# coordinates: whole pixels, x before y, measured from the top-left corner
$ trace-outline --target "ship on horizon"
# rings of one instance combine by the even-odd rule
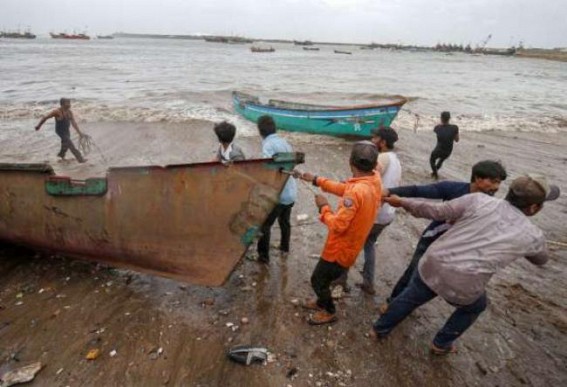
[[[90,40],[90,36],[84,33],[77,34],[57,33],[59,34],[51,33],[50,34],[51,38],[55,39],[59,39],[80,40]]]
[[[19,32],[12,32],[0,31],[0,38],[4,38],[23,39],[35,39],[37,35],[30,33],[32,32],[28,31],[22,33],[18,31]]]

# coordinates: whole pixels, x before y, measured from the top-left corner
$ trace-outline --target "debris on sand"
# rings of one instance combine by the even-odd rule
[[[97,348],[95,348],[89,350],[85,358],[88,360],[94,360],[98,358],[101,354],[101,350]]]
[[[234,361],[241,364],[250,365],[255,362],[267,363],[269,354],[265,347],[249,346],[242,345],[244,346],[238,346],[231,348],[227,354],[230,360]]]
[[[155,360],[159,358],[161,356],[163,352],[163,348],[161,347],[155,347],[151,349],[149,353],[149,357],[151,360]]]
[[[32,381],[35,377],[38,372],[43,368],[43,364],[40,362],[35,362],[30,364],[7,372],[0,376],[0,387],[6,387],[18,384],[25,383]]]

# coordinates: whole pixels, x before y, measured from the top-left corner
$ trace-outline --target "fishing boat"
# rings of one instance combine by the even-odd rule
[[[321,49],[317,47],[308,47],[304,46],[303,48],[302,46],[303,50],[310,51],[318,51]]]
[[[36,35],[28,31],[22,33],[20,32],[0,32],[0,38],[19,39],[35,39]]]
[[[251,52],[258,53],[268,53],[275,52],[275,49],[272,47],[266,48],[253,46],[253,47],[250,48]]]
[[[266,159],[247,160],[225,165],[217,162],[162,166],[121,167],[108,169],[105,177],[76,180],[56,175],[51,166],[44,164],[0,164],[0,240],[75,257],[82,258],[201,285],[218,286],[223,284],[255,237],[260,226],[277,203],[290,171],[305,158],[302,153],[285,153]]]
[[[56,39],[80,40],[90,40],[90,36],[87,35],[83,33],[77,34],[57,33],[59,34],[50,33],[51,38]]]
[[[334,50],[334,53],[337,54],[341,54],[352,55],[352,52],[348,51],[338,50]]]
[[[115,38],[114,37],[113,35],[97,35],[97,39],[107,40],[111,40]]]
[[[387,103],[379,103],[350,106],[326,106],[289,102],[277,100],[270,100],[266,103],[261,103],[258,97],[235,91],[233,95],[233,106],[236,111],[249,120],[256,122],[260,116],[269,115],[273,117],[278,128],[289,131],[352,137],[350,136],[369,137],[371,129],[380,126],[389,126],[407,100],[400,96]]]

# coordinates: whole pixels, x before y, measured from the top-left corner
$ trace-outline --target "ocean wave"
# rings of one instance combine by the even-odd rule
[[[188,103],[182,99],[169,99],[168,102],[152,106],[105,104],[91,101],[76,103],[73,108],[77,121],[81,123],[98,122],[189,123],[194,120],[204,120],[214,122],[226,120],[235,124],[240,130],[241,134],[245,136],[258,134],[255,125],[235,113],[230,102],[215,97],[217,106],[207,103]],[[544,115],[536,117],[527,113],[518,115],[493,115],[471,114],[455,115],[451,121],[463,131],[491,131],[495,130],[537,132],[567,132],[567,117],[558,115]],[[43,101],[31,104],[0,105],[0,118],[3,122],[30,120],[38,120],[56,106],[53,102]],[[431,130],[439,121],[439,115],[423,114],[410,103],[405,106],[393,123],[393,127],[414,130]]]

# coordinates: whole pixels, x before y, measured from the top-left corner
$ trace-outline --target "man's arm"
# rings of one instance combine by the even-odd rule
[[[76,131],[81,136],[83,135],[78,126],[78,125],[75,120],[74,117],[73,113],[70,110],[70,116],[71,124]]]
[[[379,171],[380,176],[384,176],[389,166],[390,162],[390,158],[387,152],[379,154],[377,162],[378,166],[377,170]]]
[[[349,227],[358,209],[358,204],[356,198],[352,197],[344,197],[340,202],[336,213],[333,212],[329,204],[324,202],[323,203],[319,202],[318,204],[320,209],[320,220],[332,231],[336,233],[342,233]]]
[[[298,177],[307,182],[311,183],[316,186],[321,188],[325,192],[331,193],[337,196],[343,196],[346,188],[346,184],[344,183],[334,181],[326,178],[320,177],[308,172],[303,172]]]
[[[459,136],[459,131],[458,126],[454,126],[456,127],[456,131],[454,139],[454,142],[459,142],[460,137]]]
[[[538,241],[538,245],[539,245],[534,254],[524,257],[533,264],[539,266],[545,264],[549,258],[549,254],[545,237],[542,233]]]
[[[343,196],[346,189],[346,184],[341,182],[337,182],[330,179],[325,178],[321,177],[317,177],[313,184],[319,187],[324,191],[335,195],[341,197]]]
[[[384,201],[395,207],[401,207],[405,209],[415,217],[441,221],[456,221],[465,214],[466,210],[470,208],[474,205],[475,199],[475,195],[466,195],[456,199],[441,203],[430,202],[393,196],[385,198]]]
[[[401,197],[416,198],[439,199],[441,200],[444,199],[444,191],[442,183],[433,183],[435,184],[417,186],[417,185],[404,186],[391,188],[383,192],[385,194],[384,196],[392,195],[396,195]]]
[[[38,124],[36,125],[35,130],[38,131],[45,122],[46,121],[51,118],[59,116],[58,115],[58,109],[54,110],[47,115],[41,118]]]

